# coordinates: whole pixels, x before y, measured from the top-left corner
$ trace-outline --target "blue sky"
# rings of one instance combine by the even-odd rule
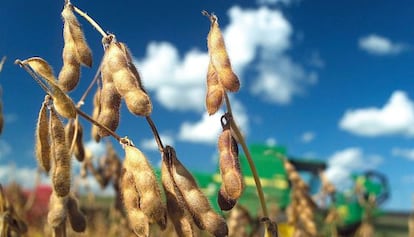
[[[210,23],[200,12],[206,10],[217,14],[233,66],[242,83],[240,92],[231,96],[237,119],[250,143],[268,143],[286,146],[290,155],[324,160],[330,165],[326,173],[335,183],[341,183],[352,172],[360,172],[367,169],[376,169],[387,175],[392,189],[391,199],[385,204],[388,209],[407,210],[411,208],[414,189],[414,47],[414,31],[409,23],[414,22],[413,1],[372,1],[268,0],[246,1],[152,1],[141,2],[129,0],[114,4],[113,1],[72,1],[75,5],[89,13],[104,29],[117,35],[118,40],[126,43],[134,56],[145,86],[149,92],[154,106],[152,117],[159,129],[165,142],[175,145],[179,158],[192,170],[212,172],[215,168],[216,139],[220,130],[218,116],[208,117],[204,109],[205,77],[208,60],[206,39]],[[36,119],[44,93],[24,71],[13,64],[14,60],[38,56],[43,57],[58,71],[62,65],[61,52],[63,45],[61,12],[63,1],[17,1],[5,0],[0,11],[1,32],[0,39],[0,54],[8,57],[0,76],[3,93],[2,97],[6,122],[4,131],[0,138],[0,181],[6,182],[13,178],[30,185],[36,164],[33,154],[33,141]],[[128,135],[148,156],[155,165],[159,162],[159,153],[155,150],[150,131],[144,119],[129,114],[124,105],[118,133],[122,136]],[[101,37],[87,22],[79,18],[95,59],[93,70],[82,68],[81,83],[71,95],[76,102],[93,77],[102,54]],[[86,132],[85,142],[96,151],[103,148],[90,142],[90,134]],[[90,95],[83,109],[90,114],[92,101]],[[89,132],[89,125],[84,121],[85,130]]]

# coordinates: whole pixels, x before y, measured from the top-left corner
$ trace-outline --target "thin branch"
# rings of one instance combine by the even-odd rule
[[[151,129],[158,146],[159,151],[162,153],[164,152],[164,147],[162,141],[160,137],[157,129],[154,122],[153,121],[150,116],[147,116],[146,119]]]
[[[70,156],[72,156],[74,151],[78,134],[78,130],[79,122],[78,124],[79,116],[75,116],[77,117],[74,120],[72,119],[69,120],[67,126],[71,126],[70,122],[71,123],[73,123],[74,127],[73,135],[69,151]]]
[[[87,114],[78,108],[76,108],[77,113],[84,118],[95,125],[106,131],[119,142],[122,144],[130,143],[130,142],[127,138],[123,138],[121,137],[113,131],[104,125],[95,120]]]
[[[88,14],[76,7],[77,6],[72,5],[74,10],[81,16],[91,24],[103,37],[107,37],[107,35],[106,33],[95,20],[92,19]]]
[[[245,140],[233,118],[230,121],[230,125],[233,132],[236,137],[237,141],[240,143],[245,154],[251,170],[253,175],[256,186],[256,187],[261,205],[264,217],[268,217],[268,211],[267,209],[265,200],[263,190],[258,173]],[[233,116],[230,101],[226,92],[224,93],[227,110],[227,111],[230,115],[231,119]]]
[[[79,108],[83,105],[86,98],[89,93],[92,89],[95,83],[98,81],[101,70],[101,65],[100,65],[94,77],[94,78],[91,82],[87,89],[86,89],[84,93],[80,99],[77,104],[78,109]]]
[[[16,61],[15,59],[15,64],[17,64],[27,72],[39,85],[47,94],[51,94],[51,93],[49,89],[40,78],[28,65],[24,64],[23,64],[21,60],[17,59]]]
[[[3,56],[0,62],[0,73],[2,70],[7,57],[5,56]]]

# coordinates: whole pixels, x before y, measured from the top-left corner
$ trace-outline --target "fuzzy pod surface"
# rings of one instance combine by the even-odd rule
[[[168,153],[167,158],[172,177],[177,188],[178,192],[180,192],[184,202],[195,223],[200,229],[205,230],[217,237],[222,236],[226,236],[228,233],[228,227],[223,217],[218,214],[212,209],[208,200],[204,194],[201,191],[192,175],[181,163],[177,158],[174,148],[167,146],[166,149]]]
[[[244,183],[243,178],[240,167],[240,164],[238,156],[238,148],[237,143],[231,133],[230,129],[226,127],[220,135],[218,140],[219,160],[220,171],[222,179],[222,184],[223,188],[229,199],[236,200],[240,197],[243,191],[244,187]]]
[[[191,215],[188,211],[183,198],[177,188],[174,182],[167,163],[168,162],[165,157],[165,153],[163,153],[161,168],[161,178],[166,197],[167,203],[167,213],[171,221],[178,236],[189,237],[197,236],[197,229]]]
[[[219,81],[223,85],[226,90],[233,92],[237,92],[240,88],[240,83],[237,75],[233,72],[231,64],[225,45],[224,39],[218,24],[218,18],[214,14],[209,16],[210,22],[211,20],[210,30],[207,37],[208,50],[211,58],[212,63],[218,74]]]
[[[47,101],[43,102],[39,112],[36,128],[35,143],[35,153],[38,163],[41,168],[48,173],[51,167],[51,163],[50,152],[51,152],[49,140],[49,121],[47,107]]]
[[[161,192],[158,185],[157,179],[155,175],[154,171],[145,155],[137,148],[132,146],[127,145],[124,147],[125,151],[125,159],[123,164],[123,168],[126,173],[132,174],[135,188],[139,196],[139,205],[141,209],[147,216],[151,222],[156,221],[163,230],[166,226],[166,209],[161,196]]]
[[[55,110],[51,109],[50,112],[50,129],[51,153],[51,157],[53,161],[53,167],[52,182],[54,191],[58,197],[63,197],[69,194],[71,182],[71,161],[68,148],[65,137],[65,133],[63,125]]]

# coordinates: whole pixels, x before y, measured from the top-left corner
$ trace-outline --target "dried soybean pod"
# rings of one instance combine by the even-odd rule
[[[48,224],[54,228],[56,228],[66,221],[67,214],[67,210],[66,206],[68,201],[68,197],[66,196],[63,197],[59,196],[54,192],[52,192],[49,202],[49,211],[47,217]]]
[[[174,228],[178,236],[191,237],[198,236],[197,229],[193,220],[189,213],[181,195],[177,189],[173,180],[169,169],[168,168],[167,161],[165,157],[165,152],[162,153],[163,157],[161,167],[161,178],[166,197],[167,203],[167,213],[174,226]]]
[[[130,91],[124,95],[125,102],[129,111],[134,114],[138,116],[143,116],[145,117],[150,115],[152,111],[152,104],[148,95],[140,89],[135,88]]]
[[[51,154],[52,158],[54,162],[53,169],[52,180],[53,188],[57,196],[63,197],[68,195],[70,190],[71,174],[71,162],[69,152],[65,138],[65,133],[64,128],[62,122],[58,116],[53,108],[50,111],[50,128]]]
[[[76,17],[73,12],[73,6],[69,4],[66,4],[61,14],[64,20],[64,24],[68,26],[69,31],[64,33],[65,34],[73,40],[74,44],[77,54],[76,54],[78,61],[86,66],[91,67],[92,65],[92,54],[90,49],[86,42],[83,32],[79,23]]]
[[[237,92],[240,88],[240,84],[239,80],[237,76],[233,71],[231,65],[230,60],[227,53],[224,40],[218,24],[218,19],[216,15],[212,14],[204,13],[207,14],[211,22],[210,30],[207,37],[208,49],[211,59],[213,65],[217,72],[220,83],[229,91],[233,92]]]
[[[230,198],[223,187],[221,187],[218,193],[217,201],[219,206],[221,210],[225,211],[229,211],[230,210],[234,207],[237,202],[237,200],[233,199]]]
[[[84,232],[86,228],[86,218],[79,208],[78,202],[74,196],[73,195],[69,195],[67,202],[67,207],[69,220],[73,230],[76,232]]]
[[[139,207],[138,204],[140,200],[136,190],[135,185],[133,174],[128,172],[124,172],[121,176],[121,195],[125,210],[127,214],[129,225],[130,227],[137,236],[145,236],[145,237],[149,236],[149,222],[148,218],[144,213]]]
[[[225,189],[226,193],[230,199],[237,200],[241,195],[243,191],[244,187],[243,178],[241,173],[239,160],[238,157],[238,150],[237,143],[231,133],[229,126],[227,126],[223,131],[219,137],[218,143],[220,170],[222,181],[223,188]]]
[[[72,119],[76,117],[77,112],[74,104],[71,98],[60,89],[60,87],[55,84],[53,84],[53,85],[49,83],[49,84],[51,88],[51,95],[53,99],[53,103],[56,110],[60,115],[68,119]]]
[[[93,108],[92,117],[94,120],[98,120],[101,108],[100,101],[101,100],[100,96],[101,92],[101,88],[98,88],[96,92],[95,93],[93,100]],[[98,132],[99,131],[99,127],[95,125],[92,125],[91,130],[91,134],[93,139],[97,142],[99,142],[101,138]]]
[[[58,113],[62,116],[66,118],[76,118],[76,109],[74,104],[70,97],[63,92],[57,83],[55,78],[53,74],[53,71],[49,64],[43,59],[39,57],[33,57],[22,61],[22,64],[28,65],[38,74],[45,79],[50,88],[50,92],[53,99],[53,102]]]
[[[100,110],[98,118],[98,122],[99,122],[114,132],[118,126],[120,117],[120,112],[121,96],[116,89],[112,79],[111,71],[108,71],[107,67],[102,63],[101,71],[102,81],[102,88],[100,94]],[[100,137],[104,137],[110,135],[106,130],[99,128],[98,133]]]
[[[128,172],[132,173],[134,179],[135,187],[138,193],[140,199],[139,201],[139,205],[141,209],[149,219],[150,222],[157,222],[161,228],[161,229],[165,229],[166,225],[166,211],[165,206],[162,201],[161,194],[154,171],[147,159],[141,151],[135,147],[129,145],[125,145],[124,148],[126,154],[125,159],[123,164],[123,168]]]
[[[224,89],[222,85],[219,82],[217,73],[213,65],[210,60],[207,75],[207,85],[206,102],[206,106],[208,114],[211,115],[215,114],[219,109],[223,102],[224,93]]]
[[[44,101],[39,112],[36,129],[35,152],[38,163],[41,168],[47,172],[49,172],[51,166],[50,155],[49,132],[49,123],[47,111],[47,95]]]
[[[181,194],[189,212],[192,216],[194,221],[199,228],[208,232],[217,237],[220,236],[228,236],[228,228],[224,218],[216,213],[211,207],[206,197],[199,188],[194,178],[191,174],[179,161],[176,156],[175,149],[167,145],[166,148],[167,156],[174,182],[177,188]]]
[[[75,125],[74,127],[74,122],[73,120],[69,120],[67,124],[66,124],[64,129],[65,133],[65,139],[67,143],[68,148],[69,150],[73,141],[74,135]]]
[[[85,156],[85,149],[83,143],[83,129],[79,121],[80,120],[75,119],[75,121],[71,120],[68,123],[65,127],[65,135],[67,144],[69,149],[71,149],[73,142],[74,144],[73,153],[78,161],[81,162],[84,160]],[[76,134],[76,137],[74,137],[75,135]],[[76,133],[75,132],[76,129]]]
[[[85,156],[85,148],[83,142],[83,128],[79,120],[76,120],[75,129],[77,130],[77,134],[75,142],[75,147],[74,154],[76,158],[79,162],[82,162],[84,160]]]
[[[47,80],[48,81],[55,81],[56,79],[54,75],[52,67],[47,63],[47,61],[40,57],[31,57],[21,62],[22,64],[29,65],[33,70],[34,71],[43,78]]]
[[[58,76],[58,82],[60,87],[66,92],[71,91],[78,85],[80,78],[80,63],[76,56],[77,52],[76,51],[75,45],[72,39],[67,40],[65,35],[65,45],[62,53],[63,65],[60,72]],[[66,32],[70,30],[65,23],[64,30],[66,36]]]
[[[112,42],[107,49],[104,56],[103,63],[104,66],[112,76],[113,81],[116,88],[119,93],[125,100],[128,110],[132,113],[139,116],[149,116],[152,111],[152,104],[149,97],[143,89],[138,72],[133,63],[128,49],[123,43],[117,42]]]

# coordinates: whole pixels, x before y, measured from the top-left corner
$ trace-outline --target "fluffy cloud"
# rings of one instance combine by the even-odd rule
[[[222,129],[220,121],[223,111],[219,110],[215,115],[210,116],[206,113],[203,114],[201,120],[196,122],[191,122],[187,121],[182,124],[179,131],[178,138],[183,141],[208,144],[215,144],[220,133]],[[249,123],[248,116],[242,104],[238,100],[233,100],[232,105],[232,112],[235,120],[241,130],[242,133],[246,134],[249,132],[249,128],[248,123]]]
[[[158,146],[154,138],[150,138],[146,139],[142,139],[140,147],[141,147],[144,149],[155,151],[159,150],[158,149]],[[175,142],[173,137],[169,135],[164,134],[160,134],[160,137],[164,145],[169,145],[173,146]]]
[[[375,34],[371,34],[371,35],[366,36],[359,39],[359,47],[363,50],[369,53],[376,55],[384,55],[397,54],[401,52],[407,48],[404,44],[399,43],[395,43],[388,39],[384,37]]]
[[[217,140],[219,134],[222,130],[220,123],[221,113],[218,112],[210,117],[207,113],[203,113],[201,121],[195,122],[189,122],[187,121],[183,123],[180,129],[178,136],[180,140],[185,141],[199,143],[214,144]]]
[[[391,152],[393,156],[401,157],[414,161],[414,149],[395,148],[393,148]]]
[[[301,141],[304,143],[308,143],[314,140],[315,136],[315,133],[314,133],[310,131],[303,133],[301,137]]]
[[[315,73],[308,73],[298,64],[292,61],[286,54],[290,46],[290,37],[292,33],[291,25],[279,10],[273,10],[264,6],[257,9],[245,9],[235,6],[228,10],[229,24],[221,27],[233,68],[239,76],[243,79],[243,72],[249,67],[257,69],[257,78],[253,84],[251,91],[254,95],[259,96],[270,102],[285,104],[289,102],[293,96],[301,92],[305,84],[315,83],[317,77]],[[143,76],[145,87],[150,91],[154,92],[156,100],[168,109],[186,111],[190,110],[200,112],[204,111],[205,78],[209,57],[207,52],[192,50],[180,56],[177,47],[167,42],[151,42],[147,48],[145,57],[135,61]]]
[[[382,163],[382,158],[377,155],[370,155],[364,154],[360,148],[351,147],[334,153],[328,160],[328,168],[325,173],[327,177],[337,188],[342,189],[346,188],[351,184],[350,176],[352,172],[356,172],[369,169],[373,169]]]
[[[208,62],[208,57],[207,53],[194,50],[187,53],[184,58],[180,58],[178,51],[175,46],[167,42],[151,42],[147,48],[147,53],[145,58],[137,62],[138,67],[142,74],[143,78],[145,78],[144,85],[148,90],[155,92],[156,99],[164,106],[168,109],[186,111],[184,110],[202,111],[204,108],[205,78]]]
[[[268,137],[265,141],[265,144],[268,146],[274,146],[278,144],[277,140],[275,138],[271,137],[269,139]]]
[[[414,136],[414,105],[405,92],[401,91],[395,91],[391,96],[388,102],[381,108],[372,107],[352,110],[348,110],[342,118],[339,124],[340,128],[352,133],[363,136],[374,136],[398,134],[409,136]]]
[[[292,61],[286,54],[291,44],[290,37],[293,31],[290,24],[280,11],[262,7],[256,10],[248,9],[244,10],[238,7],[234,7],[229,10],[230,22],[224,32],[227,48],[235,70],[241,75],[246,68],[254,62],[257,73],[255,81],[251,83],[250,90],[252,94],[272,103],[286,104],[290,102],[293,96],[301,93],[305,85],[315,83],[317,79],[316,73],[308,73],[298,64]]]
[[[98,158],[105,154],[106,150],[105,144],[104,142],[100,142],[98,143],[93,140],[90,140],[85,143],[85,148],[90,151],[93,156]]]
[[[298,0],[256,0],[257,4],[266,5],[282,4],[289,5],[293,3],[293,2],[300,1]]]
[[[2,140],[0,140],[0,160],[4,159],[5,158],[10,154],[11,154],[12,149],[10,145],[6,141]]]
[[[21,185],[22,187],[27,188],[32,188],[36,185],[35,184],[37,177],[41,178],[40,179],[40,183],[45,184],[50,184],[50,178],[43,175],[38,176],[37,168],[30,168],[26,167],[18,168],[15,165],[11,164],[10,165],[6,165],[0,166],[0,182],[2,185],[6,185],[12,182],[15,182]]]
[[[250,84],[250,91],[253,95],[271,103],[287,104],[292,100],[293,96],[302,93],[305,85],[316,83],[317,77],[316,73],[309,73],[300,65],[292,61],[286,54],[291,44],[290,39],[292,28],[290,24],[280,11],[263,6],[256,9],[245,9],[235,6],[228,10],[229,25],[220,25],[233,68],[241,80],[246,70],[255,71],[254,80],[241,84],[248,88]],[[175,46],[167,42],[151,42],[147,47],[146,54],[144,58],[135,61],[143,77],[144,86],[151,92],[155,94],[155,99],[163,106],[170,110],[191,111],[203,114],[205,110],[205,102],[206,84],[205,79],[209,56],[207,52],[194,49],[181,55]],[[207,143],[211,143],[215,141],[220,131],[219,119],[209,118],[205,113],[198,122],[187,121],[182,124],[178,136],[179,140]],[[237,122],[245,130],[242,132],[248,132],[248,120],[241,103],[232,99],[234,112]]]

